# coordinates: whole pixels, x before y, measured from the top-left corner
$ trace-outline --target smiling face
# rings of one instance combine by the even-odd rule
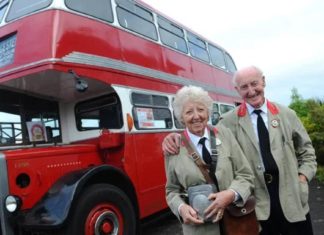
[[[236,81],[235,79],[236,85],[236,89],[242,98],[248,103],[255,108],[259,108],[263,105],[265,101],[264,92],[265,85],[265,81],[264,77],[261,72],[256,69],[252,67],[238,71],[240,72],[236,75]]]
[[[198,136],[203,136],[205,128],[207,125],[209,114],[208,108],[203,104],[199,102],[191,102],[189,101],[184,104],[182,112],[182,120],[184,124],[192,134],[194,134]]]

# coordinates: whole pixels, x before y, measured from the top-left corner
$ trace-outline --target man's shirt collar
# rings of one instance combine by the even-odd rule
[[[268,101],[266,100],[263,105],[259,108],[257,108],[266,114],[268,113],[267,103]],[[250,116],[251,116],[253,112],[255,109],[254,107],[247,103],[246,102],[247,109]]]

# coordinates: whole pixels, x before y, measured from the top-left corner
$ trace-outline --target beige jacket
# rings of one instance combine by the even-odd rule
[[[242,152],[233,135],[229,129],[221,126],[217,126],[218,132],[216,136],[221,142],[221,144],[217,146],[220,154],[218,160],[216,172],[216,176],[218,180],[220,190],[232,189],[239,193],[243,200],[244,203],[253,190],[253,175],[248,162]],[[187,152],[185,146],[181,146],[179,155],[173,156],[165,157],[165,166],[167,179],[166,186],[166,197],[168,205],[174,214],[181,220],[178,210],[179,205],[186,202],[188,187],[200,184],[206,184],[205,179],[201,172]],[[184,234],[206,235],[211,234],[218,234],[218,224],[206,224],[197,226],[182,224]]]
[[[288,221],[293,222],[305,220],[305,215],[309,211],[308,198],[308,184],[299,181],[298,174],[300,173],[305,175],[309,182],[314,176],[317,168],[315,153],[310,139],[305,129],[293,110],[278,104],[268,102],[268,126],[270,139],[271,151],[279,169],[279,193],[280,201],[284,214]],[[264,220],[268,219],[270,212],[270,203],[268,191],[264,180],[262,163],[259,151],[259,147],[246,106],[247,105],[243,104],[234,110],[224,115],[220,123],[230,128],[235,136],[250,164],[255,176],[255,194],[257,202],[256,212],[259,220]]]

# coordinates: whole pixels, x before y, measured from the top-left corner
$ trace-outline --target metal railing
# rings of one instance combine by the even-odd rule
[[[21,144],[23,141],[22,131],[20,122],[0,122],[0,145],[12,145]]]

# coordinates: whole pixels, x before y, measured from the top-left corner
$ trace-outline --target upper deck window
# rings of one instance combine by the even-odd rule
[[[138,6],[131,2],[126,0],[117,0],[118,7],[117,8],[117,14],[118,20],[120,25],[125,28],[145,36],[151,39],[156,40],[157,40],[157,32],[155,27],[154,22],[153,14],[149,11],[143,8]]]
[[[6,20],[9,21],[13,20],[20,17],[34,12],[47,7],[52,3],[52,0],[32,0],[34,1],[26,0],[13,0],[13,2],[8,13]]]
[[[8,6],[9,0],[5,1],[0,2],[0,24],[2,20]]]
[[[175,25],[169,21],[161,17],[158,17],[159,32],[160,34],[162,43],[175,49],[181,51],[185,53],[189,52],[188,51],[185,39],[184,38],[184,34],[183,29]]]
[[[234,62],[230,55],[227,53],[225,55],[227,66],[228,71],[232,72],[233,73],[237,70]]]
[[[12,35],[8,35],[2,38],[0,38],[0,68],[10,64],[13,63],[15,55],[16,41],[16,34],[10,34]]]
[[[210,45],[209,46],[209,50],[211,58],[211,60],[212,64],[220,68],[224,69],[226,68],[225,59],[224,55],[222,50],[214,46]]]
[[[113,16],[111,2],[110,0],[90,0],[92,1],[86,0],[65,0],[67,7],[71,9],[91,16],[104,20],[104,21],[113,22]]]
[[[190,52],[193,57],[197,58],[206,62],[209,62],[209,58],[207,50],[205,41],[204,41],[195,35],[189,32],[188,31],[188,35],[187,35],[189,43],[189,48]]]
[[[77,130],[81,131],[91,130],[98,129],[120,129],[123,125],[122,114],[120,102],[116,95],[107,95],[101,97],[85,101],[77,104],[75,109],[76,115]]]

